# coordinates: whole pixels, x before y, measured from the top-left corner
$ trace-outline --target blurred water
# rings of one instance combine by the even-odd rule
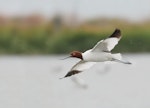
[[[150,85],[149,87],[150,79],[150,71],[149,67],[150,61],[150,54],[131,54],[124,56],[134,64],[130,65],[126,65],[118,63],[109,64],[99,63],[89,70],[73,77],[60,80],[59,78],[65,75],[73,65],[78,61],[77,59],[59,60],[65,56],[1,56],[0,59],[0,108],[101,108],[150,108]]]

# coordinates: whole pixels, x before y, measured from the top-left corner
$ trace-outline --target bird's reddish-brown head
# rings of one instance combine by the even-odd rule
[[[70,53],[70,57],[73,57],[78,58],[83,60],[82,53],[78,51],[74,51]]]

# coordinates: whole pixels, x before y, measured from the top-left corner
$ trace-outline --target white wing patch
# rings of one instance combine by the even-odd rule
[[[118,44],[118,42],[120,39],[113,37],[115,38],[108,38],[104,40],[99,41],[94,47],[93,46],[92,52],[97,52],[110,51]]]
[[[75,65],[73,66],[71,70],[85,71],[86,70],[93,66],[95,63],[96,62],[87,62],[82,60],[80,61]]]
[[[77,74],[83,71],[88,69],[96,63],[94,62],[86,62],[82,60],[80,61],[75,65],[72,67],[72,68],[63,78],[72,76],[73,75]],[[60,79],[62,79],[61,77]]]

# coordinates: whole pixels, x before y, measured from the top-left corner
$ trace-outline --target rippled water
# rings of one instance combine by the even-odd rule
[[[89,70],[77,75],[73,77],[60,80],[59,78],[63,77],[69,70],[79,59],[58,60],[65,56],[1,56],[0,59],[0,108],[150,108],[150,85],[149,87],[150,80],[150,71],[149,67],[150,61],[150,54],[130,54],[123,56],[134,64],[130,65],[127,65],[119,63],[99,63]]]

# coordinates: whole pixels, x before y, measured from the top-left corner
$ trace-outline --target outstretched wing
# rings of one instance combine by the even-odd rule
[[[87,62],[82,60],[80,61],[72,67],[70,71],[64,76],[64,78],[67,77],[77,74],[88,69],[94,65],[96,63],[94,62]]]
[[[121,31],[118,29],[116,29],[111,36],[110,36],[106,39],[100,41],[93,47],[92,52],[104,52],[102,51],[110,52],[118,43],[121,37]]]

